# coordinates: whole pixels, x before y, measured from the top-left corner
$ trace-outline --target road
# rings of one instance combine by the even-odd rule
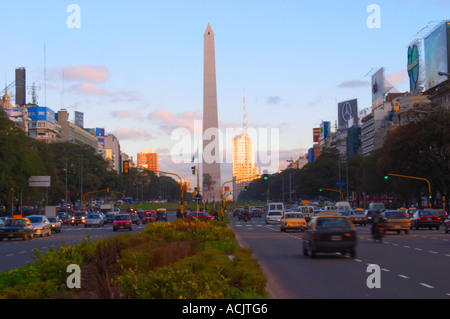
[[[267,276],[268,282],[268,290],[272,298],[281,299],[351,299],[368,298],[419,299],[450,299],[450,234],[444,234],[443,230],[411,230],[409,234],[388,233],[383,243],[374,242],[370,234],[370,226],[356,226],[358,237],[357,253],[355,258],[336,254],[319,254],[314,260],[302,253],[302,232],[281,233],[278,225],[266,225],[263,218],[255,217],[247,223],[230,215],[231,223],[240,244],[251,248]],[[371,263],[379,266],[379,278],[380,288],[369,288],[367,282],[374,283],[374,271],[368,267]]]
[[[59,248],[61,244],[68,245],[75,245],[83,241],[88,239],[92,241],[96,241],[123,233],[128,233],[128,230],[119,230],[116,232],[113,231],[112,224],[107,224],[99,228],[95,227],[87,228],[82,225],[76,226],[71,226],[67,225],[62,227],[61,233],[52,233],[51,237],[43,236],[45,237],[36,236],[31,240],[24,241],[21,239],[4,240],[0,242],[0,272],[5,272],[11,269],[35,262],[33,258],[35,248],[42,252],[46,251],[51,247],[55,249]],[[132,233],[142,232],[146,225],[141,224],[139,225],[133,225]],[[176,217],[176,212],[168,212],[168,221],[173,221]]]

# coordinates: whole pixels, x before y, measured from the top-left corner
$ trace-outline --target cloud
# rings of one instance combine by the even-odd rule
[[[196,120],[200,120],[203,118],[200,114],[192,112],[184,112],[176,114],[172,114],[172,113],[165,109],[156,109],[147,116],[147,119],[157,121],[160,125],[163,131],[167,133],[167,134],[171,134],[174,129],[182,127],[188,129],[192,132],[194,132],[194,124]]]
[[[277,105],[282,102],[282,99],[278,96],[270,96],[267,98],[267,102],[268,104]]]
[[[370,87],[370,82],[366,81],[356,80],[348,80],[350,81],[345,81],[336,86],[338,87],[336,88],[355,88],[366,87]]]
[[[128,118],[140,120],[144,120],[144,116],[141,114],[133,110],[124,110],[122,111],[112,111],[111,114],[113,117],[124,118]]]
[[[79,93],[85,93],[93,95],[104,96],[108,95],[108,93],[106,90],[97,88],[91,83],[84,82],[86,83],[82,83],[76,84],[67,89],[69,90],[67,91],[71,91]]]
[[[48,70],[49,79],[64,79],[64,81],[78,81],[97,82],[95,83],[104,82],[109,78],[109,72],[107,68],[103,66],[98,66],[84,65],[82,66],[64,66],[54,67]]]
[[[152,139],[151,135],[144,130],[140,129],[133,128],[131,129],[119,129],[115,130],[113,134],[120,140],[150,140]]]
[[[401,71],[397,72],[394,72],[386,74],[385,77],[386,81],[390,84],[396,89],[400,88],[398,87],[403,87],[404,85],[409,83],[409,80],[407,71]]]

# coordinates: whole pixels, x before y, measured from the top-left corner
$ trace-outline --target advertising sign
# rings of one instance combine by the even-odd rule
[[[320,126],[320,140],[326,139],[326,138],[330,136],[330,122],[328,121],[322,121],[321,125]]]
[[[342,131],[347,129],[353,125],[358,123],[357,120],[358,118],[357,101],[358,100],[355,99],[351,100],[338,103],[338,131]]]
[[[81,128],[84,128],[84,113],[76,111],[75,112],[75,125],[76,125]]]
[[[35,107],[29,107],[27,108],[28,112],[28,116],[31,120],[32,121],[47,121],[53,124],[55,124],[55,112],[49,108],[47,107],[37,106]]]
[[[426,77],[426,88],[427,90],[447,80],[447,77],[439,75],[438,72],[448,73],[448,66],[450,63],[449,58],[449,41],[448,37],[450,37],[450,24],[443,22],[438,25],[429,35],[424,38],[425,59]]]
[[[411,92],[417,89],[420,83],[419,76],[421,72],[422,66],[420,62],[420,39],[408,47],[407,58],[407,69],[410,82],[410,90]]]
[[[5,112],[9,119],[15,123],[23,123],[23,110],[19,109],[4,109]]]
[[[384,91],[384,68],[380,68],[376,73],[372,75],[371,83],[372,95],[372,106],[376,107],[377,106],[383,103]]]
[[[29,187],[50,187],[51,185],[51,176],[30,176],[29,181]]]
[[[318,143],[320,138],[320,128],[313,128],[313,141],[314,143]]]

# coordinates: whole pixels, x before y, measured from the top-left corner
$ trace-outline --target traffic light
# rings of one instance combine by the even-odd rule
[[[244,191],[247,191],[247,186],[245,186],[244,189]]]
[[[196,166],[192,166],[191,168],[192,170],[192,174],[195,175],[196,173]]]
[[[108,186],[107,190],[108,194],[110,192],[110,188]]]
[[[388,175],[387,171],[384,171],[384,179],[387,180],[389,176]]]
[[[322,188],[321,189],[320,187],[319,192],[322,192]]]
[[[123,174],[129,174],[129,161],[123,161]]]
[[[268,174],[263,174],[263,178],[264,180],[268,180]]]

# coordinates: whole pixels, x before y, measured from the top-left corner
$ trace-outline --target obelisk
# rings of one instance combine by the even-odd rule
[[[214,42],[214,34],[209,23],[204,34],[204,76],[203,99],[203,147],[202,160],[203,180],[202,184],[203,188],[203,199],[207,198],[212,202],[213,196],[216,201],[220,201],[221,188],[220,169],[219,131],[218,126],[217,96],[216,85],[215,55]]]

